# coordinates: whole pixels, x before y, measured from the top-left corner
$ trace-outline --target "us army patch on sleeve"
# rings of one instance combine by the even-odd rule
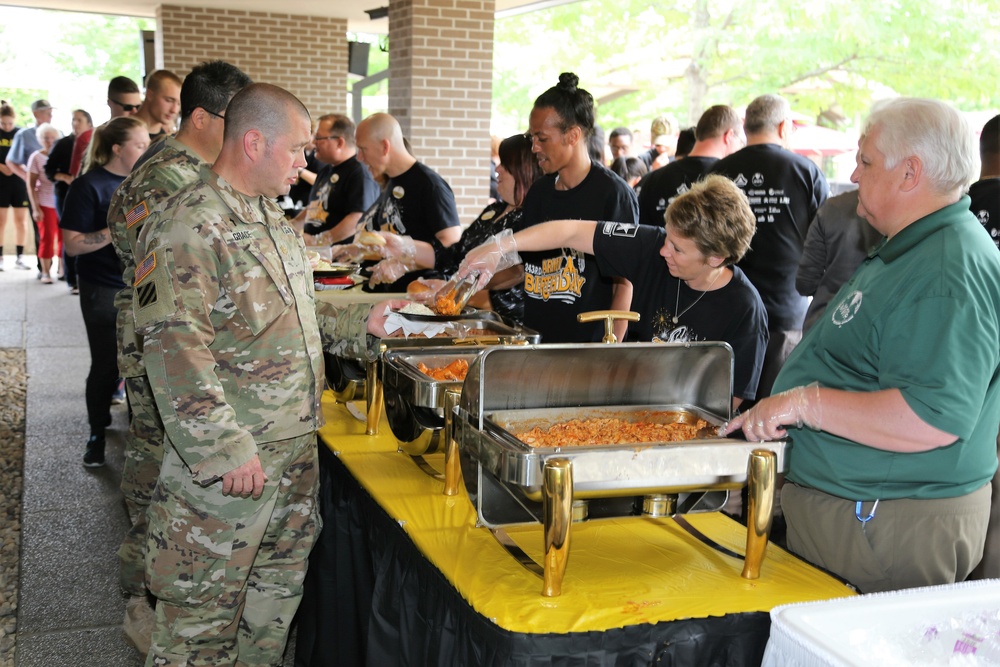
[[[177,312],[178,306],[172,279],[171,268],[170,247],[157,247],[144,258],[137,266],[133,286],[133,315],[137,331],[143,334],[148,333],[152,327],[167,320]]]
[[[631,237],[635,237],[638,229],[637,225],[631,223],[611,222],[605,222],[603,229],[603,234],[608,236]]]
[[[125,219],[126,223],[126,228],[130,228],[145,219],[149,214],[148,206],[145,201],[143,201],[126,213]]]
[[[156,267],[156,255],[155,250],[149,253],[136,268],[134,276],[133,285],[137,285],[153,271]]]

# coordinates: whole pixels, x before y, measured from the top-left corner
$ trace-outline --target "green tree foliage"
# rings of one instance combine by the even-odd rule
[[[937,97],[968,111],[1000,108],[1000,17],[995,0],[890,0],[884,4],[863,0],[821,0],[805,3],[789,0],[754,1],[718,0],[588,0],[500,20],[496,27],[494,116],[523,129],[534,97],[557,81],[559,71],[574,71],[599,101],[598,121],[607,128],[617,125],[646,128],[652,116],[666,112],[691,125],[710,104],[721,103],[743,106],[760,93],[779,91],[791,99],[797,111],[811,116],[833,108],[851,119],[863,113],[875,98],[893,94]]]
[[[142,49],[141,30],[150,30],[155,27],[152,20],[132,17],[100,15],[77,15],[78,17],[72,24],[68,24],[56,37],[56,42],[50,53],[50,58],[63,70],[79,77],[86,77],[104,81],[120,75],[127,76],[141,85],[142,67],[141,59]]]

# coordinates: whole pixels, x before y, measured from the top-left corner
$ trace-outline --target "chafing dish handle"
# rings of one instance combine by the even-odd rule
[[[570,547],[570,530],[572,521],[573,480],[571,460],[562,458],[553,458],[545,461],[543,469],[543,517],[545,546],[542,596],[555,597],[561,595],[561,586],[567,565]]]
[[[602,340],[603,343],[612,344],[618,342],[617,338],[613,331],[613,325],[616,320],[624,320],[635,322],[640,321],[640,313],[632,311],[608,310],[582,312],[577,315],[578,322],[585,323],[604,319],[605,329],[605,334]]]
[[[748,511],[746,553],[744,566],[741,577],[751,580],[758,579],[768,542],[772,522],[776,472],[776,456],[774,452],[766,449],[756,449],[751,452],[748,463]]]
[[[460,404],[461,392],[450,388],[445,390],[444,401],[445,424],[442,435],[445,439],[445,473],[444,496],[456,496],[463,484],[458,443],[454,436],[454,429],[455,409]]]

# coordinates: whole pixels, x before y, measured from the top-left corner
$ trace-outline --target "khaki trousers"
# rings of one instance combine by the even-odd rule
[[[991,488],[988,484],[965,496],[933,500],[903,499],[880,501],[872,521],[864,524],[856,518],[856,503],[786,481],[782,491],[781,504],[787,523],[787,544],[789,549],[808,561],[845,579],[864,593],[963,582],[981,558],[990,514]],[[861,516],[866,516],[872,509],[873,502],[864,502]]]

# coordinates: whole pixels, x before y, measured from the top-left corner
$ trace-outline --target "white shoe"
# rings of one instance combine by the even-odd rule
[[[17,269],[28,270],[32,270],[32,267],[28,266],[19,255],[15,262],[15,266]]]

